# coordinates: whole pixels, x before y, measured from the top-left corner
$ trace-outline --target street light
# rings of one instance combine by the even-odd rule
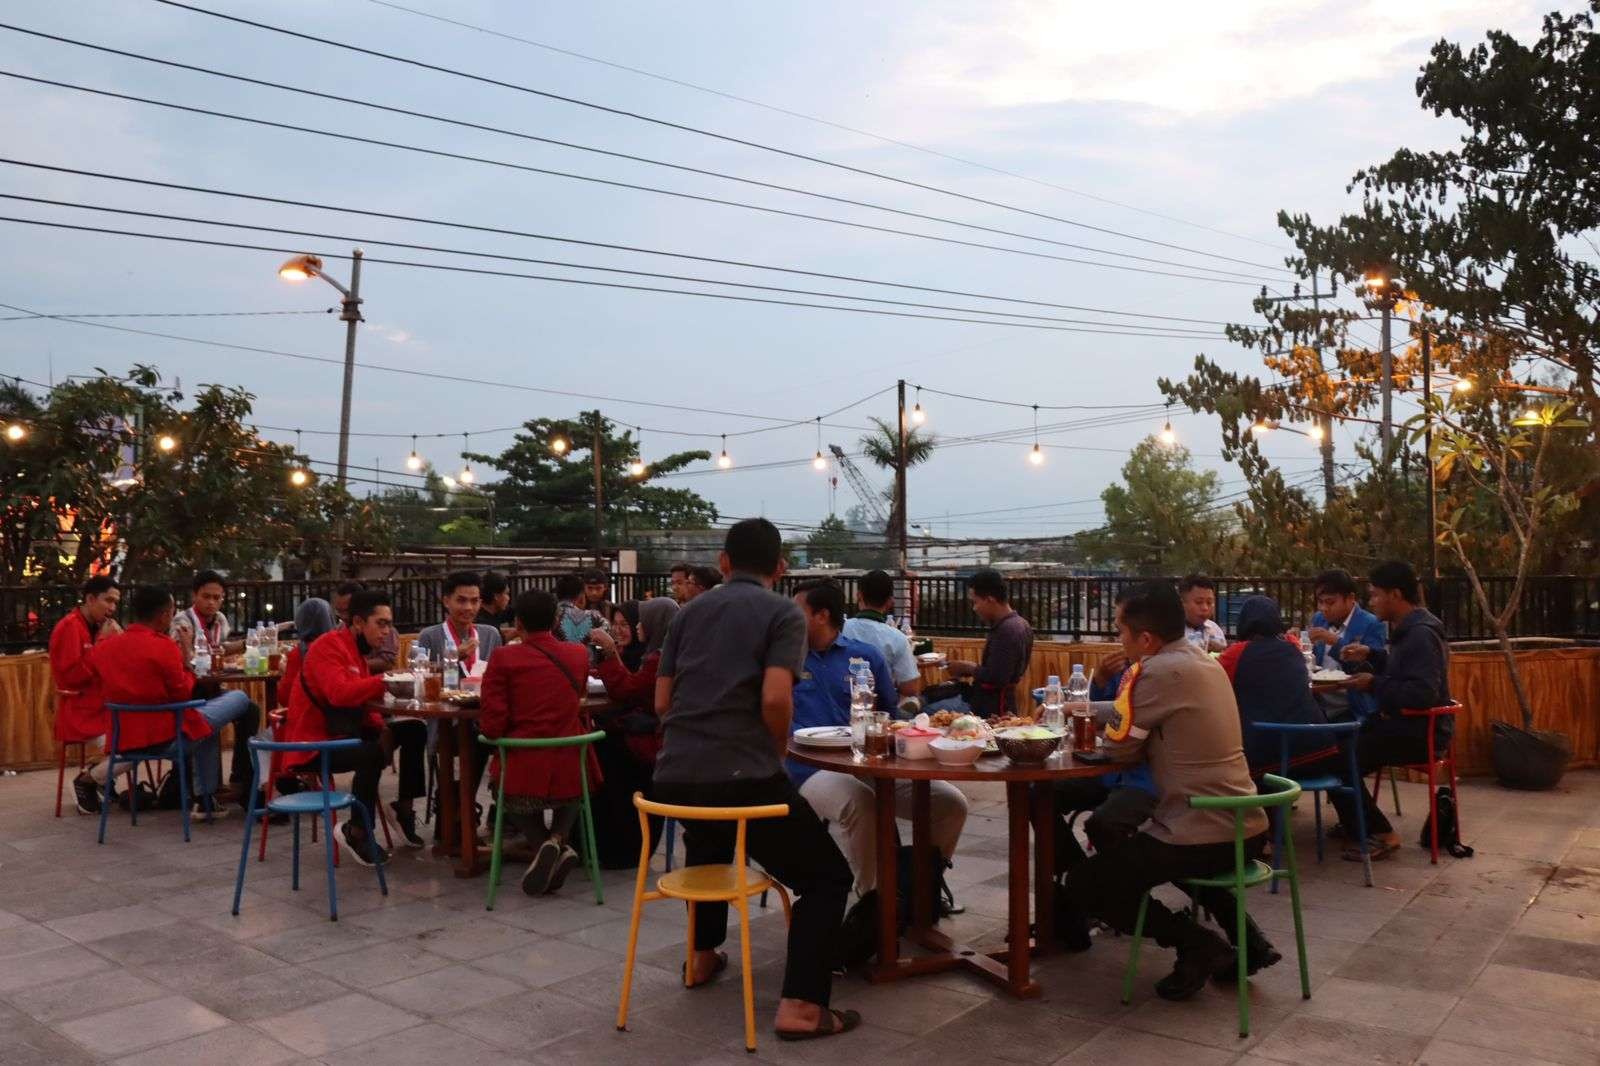
[[[568,448],[568,443],[563,437],[556,437],[551,442],[550,447],[552,452],[559,456],[565,453]]]
[[[308,484],[311,476],[303,469],[296,469],[291,471],[289,477],[290,483],[296,487],[302,487]]]
[[[160,451],[170,453],[176,448],[177,442],[175,438],[170,435],[163,434],[156,441],[157,446]]]
[[[22,441],[25,437],[27,432],[25,427],[19,423],[15,423],[8,425],[5,431],[6,439],[10,442],[14,443]]]
[[[337,467],[337,481],[342,490],[347,484],[348,452],[357,324],[361,321],[359,289],[363,251],[358,248],[352,250],[350,284],[348,288],[324,272],[322,258],[312,254],[302,254],[285,261],[279,268],[279,277],[296,284],[311,278],[321,278],[341,294],[341,320],[347,324]],[[337,516],[330,547],[330,565],[335,576],[341,571],[345,517],[342,505]]]
[[[1367,303],[1381,311],[1381,411],[1380,436],[1386,469],[1390,466],[1393,437],[1392,409],[1393,363],[1391,332],[1393,310],[1398,300],[1404,296],[1404,287],[1400,280],[1390,276],[1386,269],[1369,270],[1364,279]]]

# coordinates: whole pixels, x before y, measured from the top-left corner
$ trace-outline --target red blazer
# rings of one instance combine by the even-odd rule
[[[480,730],[487,737],[547,738],[580,735],[589,730],[580,711],[581,695],[573,682],[584,686],[588,671],[588,653],[586,645],[559,641],[551,633],[527,636],[522,643],[503,646],[493,651],[482,682]],[[505,767],[507,793],[553,800],[573,799],[581,795],[577,749],[531,749],[511,753]],[[589,788],[600,784],[598,761],[590,749],[588,767]]]
[[[372,675],[350,629],[338,629],[325,634],[311,644],[287,694],[287,710],[283,740],[294,742],[313,742],[331,739],[323,712],[305,691],[308,685],[323,705],[333,707],[360,707],[383,699],[385,688],[382,675]],[[383,727],[383,716],[374,710],[366,712],[368,721],[376,730]],[[286,668],[285,682],[289,680]]]
[[[302,658],[300,647],[296,642],[284,657],[281,677],[277,689],[278,706],[287,707],[290,693],[297,687]]]
[[[647,714],[654,718],[654,693],[660,657],[658,651],[645,656],[636,671],[630,672],[620,659],[608,657],[601,660],[597,669],[600,677],[605,684],[608,697],[630,714]],[[646,763],[654,764],[662,745],[658,722],[656,734],[624,732],[624,742],[635,757]]]
[[[90,666],[100,680],[100,693],[105,703],[153,705],[191,700],[195,679],[184,663],[180,646],[165,633],[160,633],[141,623],[132,623],[125,631],[97,642],[89,656]],[[122,716],[118,752],[170,743],[174,737],[173,720],[165,715],[131,714]],[[201,739],[211,734],[211,726],[196,709],[184,711],[183,727],[186,738]]]
[[[57,623],[52,632],[49,644],[49,656],[53,681],[58,695],[54,733],[58,740],[68,742],[87,740],[108,733],[109,717],[104,709],[99,680],[91,666],[89,657],[96,643],[97,633],[92,632],[80,609],[74,609]]]

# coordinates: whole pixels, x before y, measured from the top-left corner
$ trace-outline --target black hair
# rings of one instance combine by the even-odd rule
[[[374,610],[380,607],[392,606],[390,599],[386,591],[375,589],[363,589],[353,594],[349,611],[352,620],[369,617]]]
[[[814,612],[823,611],[827,613],[831,625],[835,628],[841,628],[845,619],[845,599],[843,589],[838,583],[828,579],[817,579],[804,582],[795,589],[795,596],[804,598],[806,605]]]
[[[119,587],[115,579],[106,575],[98,575],[88,578],[84,583],[81,590],[83,598],[100,595]]]
[[[1202,574],[1191,574],[1184,577],[1178,585],[1178,594],[1184,595],[1197,588],[1205,589],[1216,593],[1216,584],[1212,579]]]
[[[135,588],[130,598],[130,614],[135,621],[147,622],[155,618],[173,602],[172,594],[166,587],[146,585]]]
[[[521,593],[516,599],[514,609],[516,619],[527,633],[550,632],[555,624],[557,608],[557,600],[550,592],[535,589]]]
[[[891,600],[894,594],[893,578],[883,570],[872,570],[862,576],[858,583],[858,589],[864,603],[871,607],[881,606]]]
[[[1341,569],[1332,569],[1318,574],[1314,580],[1314,595],[1319,596],[1325,593],[1343,596],[1355,596],[1358,590],[1354,578],[1347,572]]]
[[[1183,638],[1186,628],[1186,618],[1179,593],[1167,582],[1147,581],[1123,590],[1116,601],[1121,610],[1121,620],[1134,632],[1149,632],[1168,643]]]
[[[750,518],[735,523],[727,532],[723,549],[733,570],[762,577],[771,577],[778,572],[782,559],[782,537],[776,526],[764,518]]]
[[[366,588],[362,582],[353,580],[349,580],[338,583],[334,593],[335,597],[340,597],[348,595],[352,596]]]
[[[681,572],[687,577],[692,573],[693,568],[688,562],[679,562],[672,565],[668,570],[669,575]]]
[[[509,581],[505,575],[496,571],[490,570],[484,572],[481,579],[480,590],[483,599],[488,600],[497,596],[501,593],[509,590]]]
[[[584,584],[582,577],[576,574],[564,574],[557,578],[554,589],[555,596],[560,600],[573,600],[583,594]]]
[[[227,582],[221,573],[213,569],[208,569],[198,572],[194,577],[192,583],[192,591],[197,592],[207,584],[216,583],[222,586],[226,590]]]
[[[1008,603],[1008,594],[1005,581],[998,571],[986,568],[976,571],[969,581],[968,588],[974,595],[993,599],[1002,604]]]
[[[585,584],[605,583],[609,584],[609,574],[603,570],[592,568],[582,572],[582,579]]]
[[[443,580],[441,590],[443,596],[448,597],[459,587],[473,587],[481,589],[482,579],[479,573],[475,571],[457,571],[446,575]]]
[[[690,576],[703,590],[708,590],[722,583],[723,579],[721,573],[717,568],[709,566],[698,566],[691,569]]]
[[[1410,604],[1420,604],[1420,590],[1418,577],[1413,567],[1407,562],[1396,560],[1381,563],[1372,569],[1368,577],[1368,581],[1371,586],[1397,593]]]

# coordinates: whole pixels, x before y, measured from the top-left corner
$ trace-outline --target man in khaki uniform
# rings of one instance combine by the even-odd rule
[[[1132,931],[1142,894],[1155,886],[1196,876],[1213,876],[1233,868],[1233,813],[1191,809],[1189,797],[1254,795],[1255,790],[1242,749],[1240,718],[1226,671],[1185,639],[1185,613],[1177,591],[1167,584],[1150,582],[1126,591],[1117,603],[1119,635],[1132,664],[1114,703],[1095,705],[1105,722],[1105,751],[1120,763],[1148,762],[1159,799],[1151,816],[1128,842],[1109,852],[1099,852],[1073,869],[1065,889],[1069,906],[1078,916],[1098,918],[1124,934]],[[1236,972],[1234,949],[1214,932],[1151,898],[1144,931],[1160,945],[1178,949],[1177,966],[1155,986],[1164,999],[1186,999],[1198,992],[1211,977]],[[1248,858],[1260,856],[1266,839],[1267,819],[1257,810],[1247,813],[1245,850]],[[1200,892],[1198,902],[1215,916],[1232,916],[1235,902],[1229,890]],[[1251,927],[1250,973],[1277,960],[1277,952]]]

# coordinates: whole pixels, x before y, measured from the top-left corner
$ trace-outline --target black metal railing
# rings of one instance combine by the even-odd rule
[[[1008,577],[1011,602],[1040,636],[1079,639],[1115,638],[1115,602],[1122,590],[1148,578],[1118,576]],[[1528,579],[1521,609],[1511,628],[1512,636],[1600,640],[1600,577],[1540,576]],[[0,586],[0,651],[13,652],[45,645],[55,623],[78,603],[77,591],[67,586]],[[1304,627],[1315,608],[1312,579],[1303,577],[1217,577],[1217,620],[1231,635],[1242,602],[1250,595],[1269,595],[1279,602],[1286,622]],[[291,620],[296,605],[312,595],[331,599],[334,581],[241,581],[230,584],[225,611],[235,626],[267,620]],[[952,635],[981,634],[987,629],[974,615],[967,600],[967,576],[926,576],[914,578],[916,605],[914,621],[919,633]],[[1493,628],[1464,577],[1454,576],[1427,583],[1427,600],[1453,640],[1493,638]],[[390,594],[397,626],[408,632],[436,622],[442,615],[437,577],[413,577],[364,582]],[[669,594],[669,576],[664,573],[615,574],[611,591],[618,600]],[[508,574],[513,593],[535,588],[553,590],[558,572]],[[1483,584],[1496,610],[1503,607],[1514,583],[1510,577],[1487,577]],[[854,604],[857,575],[838,574],[848,602]],[[172,589],[180,607],[189,601],[189,589]],[[786,592],[802,579],[785,577],[779,588]]]

